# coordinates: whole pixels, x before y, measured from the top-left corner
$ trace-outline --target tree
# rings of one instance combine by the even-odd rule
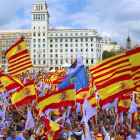
[[[103,61],[104,60],[108,58],[116,55],[114,52],[103,51],[102,56]]]

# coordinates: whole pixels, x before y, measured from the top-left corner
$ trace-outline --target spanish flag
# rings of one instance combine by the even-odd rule
[[[58,74],[60,74],[64,73],[64,67],[62,68],[59,70],[58,69]]]
[[[53,93],[49,95],[44,96],[38,99],[38,105],[41,111],[44,113],[46,109],[55,109],[60,108],[66,106],[75,106],[75,85],[73,85],[75,84],[71,85],[63,89],[59,90],[58,91]]]
[[[96,100],[95,93],[93,94],[89,97],[88,98],[87,97],[88,101],[93,108],[96,107]]]
[[[23,88],[24,85],[19,81],[18,80],[13,78],[10,76],[6,74],[0,74],[0,79],[3,85],[7,92],[8,91],[9,91],[19,87],[22,88]]]
[[[28,53],[28,51],[25,44],[23,37],[22,39],[21,39],[7,50],[4,55],[5,55],[9,62],[8,70],[10,74],[11,75],[13,76],[25,71],[30,69],[33,68],[32,61],[31,63],[30,57]]]
[[[11,96],[13,108],[18,107],[26,103],[31,100],[35,100],[36,98],[36,94],[33,81],[31,81],[27,83],[24,85],[24,88],[20,89],[12,94]]]
[[[4,73],[4,70],[2,66],[0,69],[0,73]]]
[[[89,91],[89,87],[86,87],[80,90],[76,93],[76,102],[79,103],[83,104],[85,98],[88,98],[90,96]]]
[[[117,98],[117,97],[129,92],[135,90],[135,88],[133,80],[131,76],[132,70],[130,62],[128,57],[126,53],[124,53],[107,59],[98,63],[89,69],[94,79],[94,81],[98,90],[99,95],[104,104],[108,104],[107,103],[112,101],[112,99]]]
[[[1,82],[0,80],[0,92],[5,91],[5,88],[4,88],[2,83]]]
[[[53,140],[57,139],[59,135],[63,129],[63,127],[50,120],[46,118],[45,119],[45,123],[47,128],[46,139],[47,140]]]
[[[126,111],[126,113],[129,109],[131,104],[131,100],[130,95],[126,96],[123,96],[118,99],[119,104],[118,105],[118,110],[121,111]]]

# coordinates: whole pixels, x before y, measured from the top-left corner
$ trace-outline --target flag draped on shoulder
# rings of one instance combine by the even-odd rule
[[[76,85],[76,90],[79,90],[80,89],[88,86],[88,82],[85,69],[84,65],[82,66],[77,70],[64,79],[60,85],[58,89],[59,89],[59,90],[75,83]]]
[[[38,105],[41,111],[44,112],[45,112],[46,109],[55,109],[60,108],[66,106],[75,106],[75,85],[73,85],[75,84],[71,85],[63,89],[59,90],[58,91],[53,93],[49,95],[44,96],[38,99]]]
[[[25,71],[30,69],[34,67],[33,66],[27,49],[23,38],[21,39],[7,50],[4,55],[5,55],[9,62],[8,71],[9,72],[11,76],[13,76]]]
[[[53,140],[57,139],[59,135],[64,128],[56,123],[46,118],[45,119],[45,124],[47,128],[46,136],[46,140]]]
[[[13,78],[10,76],[6,74],[0,74],[0,81],[1,81],[3,85],[6,90],[7,91],[11,91],[12,90],[20,87],[21,88],[25,87],[24,86],[21,82],[14,78]]]
[[[13,108],[18,107],[26,103],[31,100],[35,100],[36,98],[36,94],[33,81],[31,81],[27,83],[24,85],[24,88],[18,90],[11,95],[12,102]]]

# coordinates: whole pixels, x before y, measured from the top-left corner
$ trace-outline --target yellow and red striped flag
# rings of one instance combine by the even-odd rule
[[[29,54],[27,49],[23,38],[21,39],[7,50],[4,55],[5,55],[9,62],[8,71],[10,74],[11,75],[13,76],[25,71],[33,68],[33,67]]]
[[[94,81],[98,90],[99,95],[104,104],[108,104],[107,103],[112,101],[112,99],[117,98],[117,97],[129,92],[135,90],[135,88],[133,80],[131,76],[132,70],[130,62],[128,57],[126,53],[124,53],[107,59],[98,63],[89,69],[94,79]]]
[[[71,85],[63,89],[59,90],[58,91],[53,93],[49,95],[44,96],[38,99],[38,105],[41,111],[44,113],[46,109],[51,108],[49,109],[53,108],[52,109],[60,108],[66,106],[75,106],[75,85],[73,85],[75,84]]]
[[[58,74],[60,74],[64,73],[64,67],[58,70]]]
[[[25,104],[26,103],[31,100],[31,101],[36,99],[36,94],[33,81],[31,81],[27,83],[24,85],[24,88],[20,89],[12,94],[11,96],[13,108],[18,107]]]
[[[0,73],[4,73],[4,70],[2,66],[0,69]]]
[[[88,98],[90,96],[89,91],[89,87],[86,87],[82,89],[77,92],[76,93],[76,102],[79,103],[83,104],[85,98]]]
[[[93,108],[96,106],[96,100],[95,93],[93,94],[89,97],[88,98],[87,97],[88,101]]]
[[[10,76],[6,74],[0,74],[0,81],[1,81],[3,85],[7,92],[8,91],[9,91],[19,87],[23,88],[24,86],[21,82],[16,79],[15,79]]]

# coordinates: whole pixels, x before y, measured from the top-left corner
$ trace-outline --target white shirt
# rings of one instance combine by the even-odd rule
[[[113,140],[115,139],[113,137],[110,139],[110,137],[108,133],[106,131],[104,127],[102,127],[102,130],[105,136],[104,140]]]
[[[136,135],[136,137],[137,138],[133,139],[131,135],[129,137],[128,135],[128,140],[136,140],[140,140],[140,135]]]

